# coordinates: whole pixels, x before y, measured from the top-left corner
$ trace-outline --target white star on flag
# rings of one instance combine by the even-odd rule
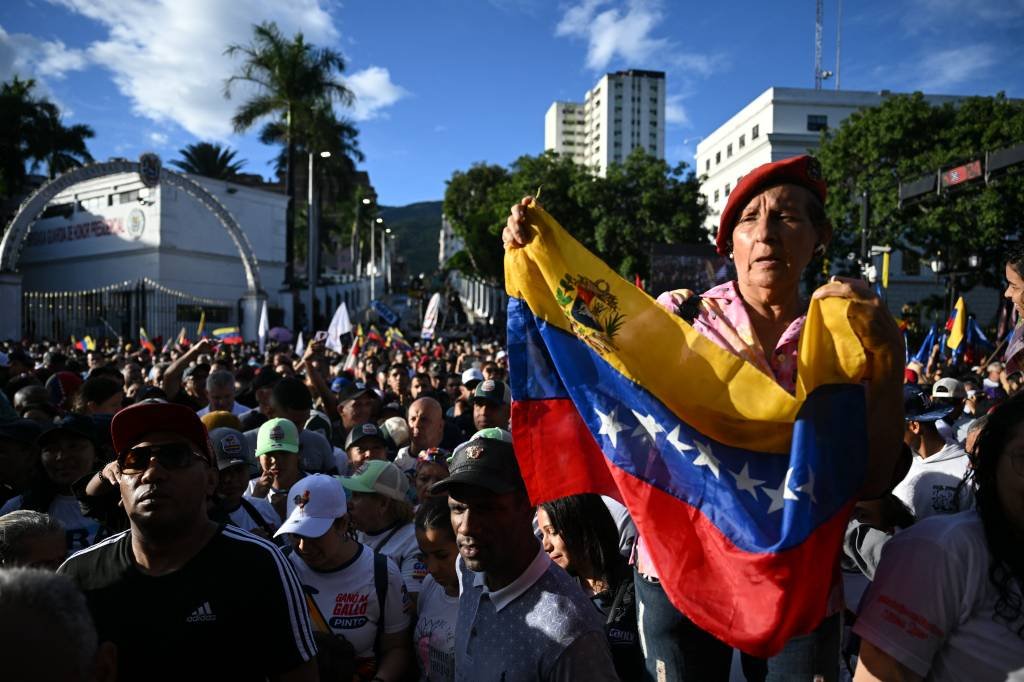
[[[795,469],[791,466],[787,471],[783,484],[784,492],[784,499],[791,500],[799,500],[795,492],[790,487],[790,483]]]
[[[693,464],[697,466],[705,466],[709,468],[717,479],[719,476],[719,460],[713,456],[710,445],[699,441],[695,441],[696,446],[700,454],[694,459]]]
[[[652,443],[656,442],[656,433],[664,433],[664,429],[656,421],[652,415],[642,415],[634,410],[630,410],[640,424],[635,428],[632,434],[633,437],[649,435]]]
[[[666,438],[667,442],[670,444],[681,454],[685,451],[689,451],[694,449],[694,447],[688,443],[683,442],[679,439],[681,427],[677,425],[668,435]]]
[[[757,498],[757,487],[766,481],[751,478],[748,471],[749,467],[749,463],[744,463],[744,465],[738,474],[727,469],[727,471],[736,479],[736,486],[739,491],[745,491],[752,495],[756,502]]]
[[[764,485],[762,489],[771,501],[767,513],[770,514],[783,509],[784,505],[784,490],[786,490],[786,483],[784,483],[777,488],[770,488]]]
[[[604,435],[608,437],[613,447],[617,447],[617,437],[618,433],[628,428],[619,422],[616,415],[617,407],[612,409],[610,413],[606,414],[595,408],[595,412],[599,417],[601,423],[599,431],[599,435]]]
[[[818,504],[814,493],[814,485],[815,479],[813,471],[808,470],[808,481],[804,484],[796,488],[796,492],[808,494],[813,504]]]

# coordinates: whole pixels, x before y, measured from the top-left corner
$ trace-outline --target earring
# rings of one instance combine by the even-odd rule
[[[825,253],[826,249],[824,245],[819,243],[814,249],[814,255],[819,258],[823,257]]]

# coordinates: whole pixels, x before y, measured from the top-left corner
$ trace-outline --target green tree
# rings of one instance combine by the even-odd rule
[[[218,179],[226,180],[238,175],[246,162],[242,160],[236,160],[236,151],[215,143],[201,142],[188,145],[178,151],[182,158],[169,162],[184,172]]]
[[[232,85],[244,82],[255,87],[255,93],[237,109],[232,121],[236,132],[244,132],[260,120],[271,117],[284,125],[285,182],[288,205],[286,213],[286,264],[285,281],[290,284],[293,280],[295,251],[294,237],[296,191],[294,180],[296,134],[304,112],[335,101],[348,105],[353,101],[353,94],[338,78],[345,68],[345,61],[341,54],[328,48],[318,48],[306,42],[301,32],[290,39],[285,37],[274,23],[266,22],[254,27],[253,41],[246,45],[235,44],[228,46],[225,53],[230,56],[240,55],[243,60],[238,72],[225,82],[225,96],[230,97]]]
[[[476,164],[466,171],[456,171],[447,183],[443,207],[444,213],[451,223],[454,231],[463,239],[465,252],[477,275],[494,280],[500,279],[502,271],[502,256],[499,238],[503,218],[499,207],[501,187],[509,182],[510,174],[500,165]]]
[[[508,170],[498,166],[480,164],[464,172],[456,172],[449,181],[445,196],[444,211],[457,234],[464,240],[466,253],[477,274],[497,281],[502,277],[502,253],[498,244],[510,207],[526,195],[540,194],[540,203],[577,239],[624,276],[649,275],[649,255],[652,245],[685,242],[708,242],[708,236],[702,225],[708,207],[699,193],[699,181],[684,163],[672,168],[665,162],[636,149],[624,163],[610,166],[605,178],[596,176],[567,157],[550,152],[537,156],[520,156]]]
[[[979,283],[998,286],[1002,271],[1001,253],[1007,239],[1019,232],[1024,204],[1024,175],[1007,176],[989,185],[977,180],[913,206],[898,207],[898,185],[926,174],[974,160],[983,160],[985,152],[1024,141],[1024,103],[1008,99],[1002,94],[992,97],[975,97],[933,106],[919,93],[889,97],[879,106],[854,113],[836,129],[825,133],[818,153],[830,190],[826,208],[837,230],[829,253],[840,259],[850,252],[860,254],[860,197],[867,191],[871,210],[867,244],[889,245],[927,257],[939,254],[950,267],[959,268],[970,253],[980,254],[985,266],[979,275],[966,277],[961,283],[966,287]]]
[[[11,81],[0,84],[0,197],[14,197],[23,191],[26,178],[26,167],[34,171],[43,165],[50,179],[67,170],[93,161],[85,141],[95,136],[92,128],[83,124],[65,126],[59,108],[47,99],[35,96],[35,80],[22,80],[15,76]]]

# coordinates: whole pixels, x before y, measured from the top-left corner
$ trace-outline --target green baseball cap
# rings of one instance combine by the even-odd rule
[[[402,501],[406,500],[409,483],[407,478],[397,466],[390,462],[378,460],[367,460],[358,468],[352,477],[342,477],[341,482],[346,489],[354,492],[378,494]]]
[[[299,453],[299,436],[298,431],[294,423],[287,419],[281,418],[275,418],[269,420],[259,427],[257,439],[256,457],[262,456],[271,452],[280,451],[295,453]]]

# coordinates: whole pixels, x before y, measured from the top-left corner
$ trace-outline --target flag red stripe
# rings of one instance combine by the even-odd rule
[[[671,602],[699,626],[715,636],[755,656],[773,656],[790,638],[812,631],[826,614],[830,592],[837,582],[840,543],[854,503],[850,502],[799,546],[777,553],[750,553],[737,548],[704,514],[694,507],[615,467],[603,454],[571,402],[567,399],[516,401],[513,405],[513,431],[520,468],[534,503],[585,492],[608,494],[625,501],[660,574],[661,581]]]

